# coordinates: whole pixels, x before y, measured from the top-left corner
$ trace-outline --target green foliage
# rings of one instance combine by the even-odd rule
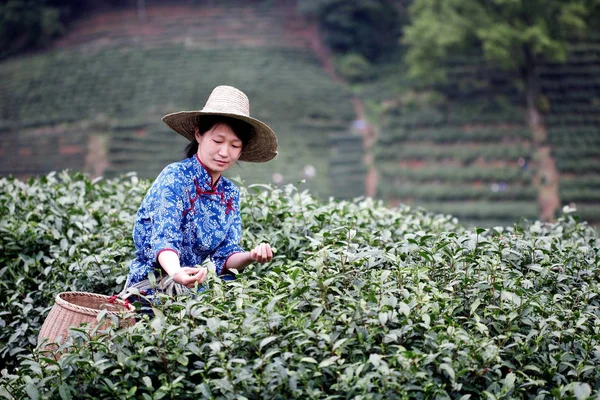
[[[407,59],[412,76],[440,79],[445,76],[445,63],[451,59],[455,53],[470,53],[479,46],[487,59],[504,68],[519,72],[532,70],[543,61],[566,62],[568,39],[585,35],[590,28],[587,22],[588,13],[592,8],[589,2],[577,0],[564,0],[548,2],[537,0],[513,1],[496,0],[492,1],[474,0],[447,1],[431,0],[416,0],[411,6],[411,23],[404,31],[404,41],[409,47]]]
[[[561,184],[560,190],[561,200],[565,203],[575,202],[594,203],[600,202],[600,189],[592,187],[586,184],[584,187],[571,189],[562,188]]]
[[[418,168],[399,168],[398,163],[391,161],[385,162],[381,161],[379,171],[384,179],[391,182],[404,180],[417,183],[422,182],[438,182],[457,183],[482,182],[486,183],[503,182],[513,182],[523,184],[527,184],[531,183],[531,170],[524,171],[520,168],[500,167],[485,167],[474,165],[467,166],[457,165],[448,165],[441,163],[434,163]]]
[[[290,185],[280,189],[265,186],[242,190],[244,245],[266,240],[278,250],[272,264],[252,266],[235,281],[226,284],[210,274],[206,292],[198,297],[163,298],[154,318],[141,317],[136,325],[123,329],[109,328],[94,335],[83,328],[73,330],[58,359],[37,350],[19,351],[18,360],[0,373],[0,396],[7,398],[190,398],[418,398],[584,398],[597,395],[600,382],[600,275],[600,252],[596,231],[567,213],[555,224],[532,223],[514,227],[466,230],[450,218],[403,206],[391,209],[371,200],[322,202]],[[92,235],[79,229],[66,239],[66,251],[58,252],[63,236],[49,237],[39,263],[51,262],[50,270],[86,257],[86,245],[105,238],[103,247],[130,253],[132,244],[122,239],[147,183],[130,177],[122,180],[92,182],[79,175],[58,174],[25,183],[3,179],[2,205],[2,222],[15,210],[24,221],[10,220],[14,230],[38,229],[39,221],[26,220],[30,208],[52,230],[64,214],[83,224],[105,226]],[[28,280],[47,282],[47,286],[27,289],[45,305],[73,279],[81,283],[80,289],[111,291],[127,271],[110,254],[98,260],[115,268],[108,280],[74,269],[58,283],[55,277],[28,276]],[[25,261],[19,260],[3,271],[3,285],[21,285]],[[15,250],[22,245],[3,229],[1,239]],[[42,319],[48,308],[29,309],[29,320]],[[17,332],[18,326],[7,323],[1,334]],[[20,251],[36,248],[36,240],[29,240]],[[36,189],[45,189],[48,195],[39,203]],[[25,303],[17,294],[10,299],[14,304]],[[105,241],[114,236],[117,246]],[[15,317],[4,312],[3,321]]]
[[[400,95],[398,104],[403,110],[412,111],[424,108],[425,107],[437,107],[444,106],[447,101],[442,93],[430,90],[424,90],[420,91],[408,90]]]
[[[52,39],[61,35],[65,32],[65,23],[73,10],[78,8],[77,2],[68,1],[36,0],[10,0],[0,3],[0,59],[34,47],[47,45]]]
[[[475,220],[475,225],[489,227],[496,226],[488,221],[499,221],[498,225],[503,226],[511,223],[518,223],[523,219],[535,220],[538,211],[538,207],[535,200],[531,199],[527,201],[518,201],[470,200],[448,201],[439,202],[431,201],[419,201],[418,206],[440,213],[452,215],[462,221],[468,221],[471,225]]]
[[[557,159],[557,166],[558,170],[562,173],[572,173],[581,175],[592,174],[596,175],[600,174],[600,166],[596,157],[591,158],[579,158],[574,160],[572,159]]]
[[[429,76],[429,81],[441,80],[445,75],[442,66],[455,51],[467,51],[474,44],[471,35],[480,25],[480,21],[483,17],[482,10],[478,7],[477,2],[469,1],[442,2],[433,0],[418,0],[413,2],[410,9],[411,17],[410,24],[404,28],[403,42],[409,46],[406,60],[410,68],[409,73],[413,76],[425,77]]]
[[[447,200],[451,201],[492,200],[500,201],[507,200],[535,200],[537,192],[536,189],[530,185],[526,186],[512,185],[505,188],[505,182],[501,190],[499,184],[485,185],[478,184],[474,185],[465,184],[461,185],[446,183],[414,183],[397,180],[388,184],[381,187],[379,195],[385,198],[411,199],[416,200],[434,201]]]
[[[335,0],[301,0],[297,2],[299,10],[305,15],[315,17],[326,42],[335,53],[343,53],[356,52],[370,61],[374,61],[396,49],[402,20],[395,2],[391,0],[359,0],[355,1]]]
[[[582,187],[593,188],[597,189],[600,188],[600,176],[596,175],[583,175],[576,177],[570,177],[561,179],[560,186],[561,190],[564,189],[577,189]]]
[[[355,53],[348,53],[335,57],[335,67],[337,72],[347,81],[353,83],[365,81],[372,77],[372,67],[368,60],[365,59],[362,55]]]
[[[92,182],[81,174],[62,172],[26,182],[7,178],[0,179],[0,274],[0,286],[2,294],[0,301],[0,357],[6,364],[14,362],[16,355],[35,345],[43,319],[58,292],[84,290],[102,293],[113,293],[124,283],[124,263],[130,258],[133,250],[130,231],[135,213],[148,182],[138,180],[135,176],[125,179]]]
[[[475,126],[468,129],[453,127],[412,129],[408,129],[401,127],[393,126],[395,121],[386,122],[383,129],[394,128],[394,137],[389,140],[425,141],[435,143],[447,143],[447,144],[464,141],[468,141],[480,143],[525,140],[529,140],[529,132],[519,126],[512,128],[497,128],[490,126]],[[382,145],[386,145],[385,137]]]
[[[474,144],[466,145],[461,143],[449,145],[442,145],[434,146],[430,144],[419,142],[403,143],[390,144],[377,150],[377,156],[382,159],[411,160],[456,160],[462,163],[469,164],[477,160],[511,160],[515,161],[522,157],[531,157],[531,150],[529,144],[519,144],[500,146],[496,144]]]

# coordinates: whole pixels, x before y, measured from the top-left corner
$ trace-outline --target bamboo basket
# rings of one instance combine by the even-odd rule
[[[113,302],[109,301],[111,297],[99,294],[83,292],[64,292],[57,294],[55,299],[55,303],[45,320],[38,336],[38,346],[45,340],[49,343],[56,343],[61,337],[63,341],[68,335],[68,329],[72,327],[79,327],[82,323],[86,323],[90,326],[96,327],[99,323],[96,318],[101,311],[106,310],[106,315],[116,315],[119,319],[119,326],[132,326],[135,322],[135,307],[117,298]],[[108,325],[110,321],[103,321],[101,325]]]

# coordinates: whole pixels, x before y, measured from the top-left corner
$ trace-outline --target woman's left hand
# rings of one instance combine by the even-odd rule
[[[268,243],[261,243],[250,251],[250,258],[254,261],[264,263],[272,261],[273,257],[273,253],[271,248]]]

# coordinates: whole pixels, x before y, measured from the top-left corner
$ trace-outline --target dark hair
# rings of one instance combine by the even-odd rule
[[[242,151],[248,143],[253,132],[253,127],[249,124],[241,120],[229,117],[221,116],[212,116],[198,116],[196,122],[200,135],[204,135],[208,131],[214,126],[221,123],[228,125],[242,142]],[[194,156],[198,152],[199,143],[194,139],[185,147],[185,153],[187,158]]]

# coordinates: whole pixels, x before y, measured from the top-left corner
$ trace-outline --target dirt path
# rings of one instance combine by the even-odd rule
[[[535,156],[537,165],[536,172],[533,179],[533,183],[538,190],[538,195],[539,219],[542,221],[554,221],[556,213],[560,209],[559,182],[559,173],[556,166],[556,162],[552,156],[552,148],[547,142],[548,134],[540,115],[535,109],[528,110],[528,123],[532,133]]]
[[[336,72],[333,63],[330,51],[323,42],[318,32],[318,29],[315,23],[307,24],[304,28],[304,34],[307,38],[311,48],[320,60],[323,67],[327,73],[334,81],[342,83],[343,81]]]
[[[365,195],[368,197],[375,197],[376,195],[379,178],[374,161],[373,147],[377,139],[377,128],[368,122],[366,117],[362,100],[359,97],[353,96],[353,106],[358,119],[364,121],[364,128],[360,130],[360,132],[363,138],[363,145],[364,153],[363,162],[367,168],[367,172],[365,180]]]
[[[539,217],[541,221],[554,221],[556,212],[560,208],[559,185],[559,176],[555,161],[551,154],[551,147],[548,145],[538,147],[536,152],[539,162],[535,183],[538,189],[538,195]]]
[[[367,168],[367,173],[365,178],[364,193],[367,197],[376,197],[379,178],[374,162],[373,147],[377,139],[377,128],[368,121],[365,114],[363,100],[353,95],[352,102],[355,114],[355,120],[362,121],[363,128],[357,130],[363,138],[363,147],[364,155],[363,160],[364,164]],[[344,83],[344,81],[336,72],[329,49],[325,46],[318,33],[317,24],[313,24],[304,31],[310,36],[309,42],[312,49],[319,58],[325,70],[331,78],[337,82]]]

